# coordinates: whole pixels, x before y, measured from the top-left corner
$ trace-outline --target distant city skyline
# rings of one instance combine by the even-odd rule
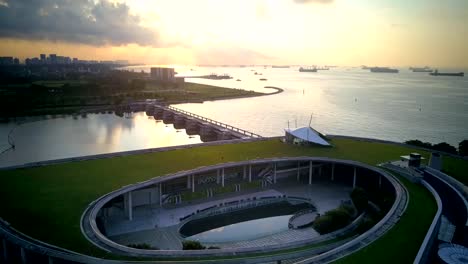
[[[108,61],[113,60],[128,60],[132,63],[140,63],[166,65],[182,64],[242,65],[256,64],[279,65],[301,64],[306,65],[344,65],[397,66],[468,67],[468,1],[462,0],[393,1],[298,0],[246,0],[232,1],[198,0],[151,1],[139,0],[64,1],[40,0],[32,2],[23,0],[0,0],[0,56],[18,57],[22,61],[29,57],[53,53],[90,60]]]

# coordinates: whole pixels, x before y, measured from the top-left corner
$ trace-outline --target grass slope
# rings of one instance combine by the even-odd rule
[[[376,263],[383,264],[387,263],[391,264],[396,263],[411,263],[413,262],[436,213],[437,209],[437,204],[430,192],[421,185],[414,184],[405,179],[400,176],[400,180],[404,183],[410,194],[410,198],[407,210],[398,223],[382,237],[370,245],[351,255],[335,262],[339,264],[366,263]]]

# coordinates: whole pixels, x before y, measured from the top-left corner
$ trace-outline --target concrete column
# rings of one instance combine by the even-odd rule
[[[6,263],[8,262],[8,258],[7,243],[5,238],[2,239],[3,249],[3,258]]]
[[[125,199],[127,211],[126,210],[127,218],[128,220],[132,220],[133,218],[132,198],[132,193],[131,191],[125,194],[127,199]]]
[[[243,167],[243,179],[244,181],[247,177],[247,168],[245,164]]]
[[[26,264],[27,263],[26,252],[24,248],[22,247],[20,248],[21,262],[24,264]]]
[[[354,167],[353,183],[353,188],[357,187],[356,186],[356,167]]]
[[[300,179],[300,163],[298,160],[297,167],[297,181],[301,180]]]
[[[195,175],[193,174],[191,175],[192,183],[192,192],[195,192]]]
[[[187,189],[190,189],[191,187],[191,175],[188,175],[187,178]]]
[[[220,184],[220,171],[218,168],[216,171],[216,178],[217,176],[216,180],[216,184]]]
[[[309,185],[313,184],[312,183],[312,179],[313,167],[313,163],[314,162],[310,161],[309,168]]]
[[[277,164],[275,161],[274,166],[273,181],[274,184],[276,184],[277,174]]]
[[[335,163],[332,163],[332,168],[331,177],[331,181],[334,181],[334,175],[335,167]]]
[[[222,187],[226,186],[225,185],[225,172],[223,167],[221,170],[221,175]]]
[[[253,181],[252,180],[252,168],[250,164],[249,166],[249,182]]]
[[[159,203],[161,207],[162,205],[162,183],[159,183]]]

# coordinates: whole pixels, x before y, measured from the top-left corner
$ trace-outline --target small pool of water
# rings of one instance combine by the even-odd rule
[[[183,225],[180,229],[181,234],[187,240],[196,240],[202,243],[219,243],[234,242],[259,238],[267,236],[284,231],[288,230],[288,222],[292,215],[299,210],[313,208],[309,203],[296,203],[294,204],[284,201],[271,204],[258,206],[207,217],[192,220]]]
[[[271,217],[242,222],[206,231],[190,237],[185,238],[188,240],[196,240],[202,243],[214,243],[233,242],[254,239],[270,235],[288,230],[288,221],[292,215]]]

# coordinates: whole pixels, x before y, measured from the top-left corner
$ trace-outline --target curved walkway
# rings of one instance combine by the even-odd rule
[[[264,253],[276,250],[287,249],[291,249],[309,244],[311,240],[304,240],[292,243],[288,243],[278,246],[273,246],[266,249],[262,247],[239,249],[217,249],[198,251],[155,250],[145,250],[129,248],[111,241],[101,234],[96,225],[95,220],[98,212],[107,202],[116,197],[130,191],[165,181],[204,171],[220,169],[219,168],[286,161],[311,161],[337,163],[363,167],[378,173],[383,176],[394,186],[396,194],[395,203],[384,218],[370,230],[339,248],[329,251],[327,255],[321,255],[321,258],[327,259],[335,259],[348,254],[370,243],[379,237],[396,224],[406,208],[407,202],[407,192],[400,182],[392,176],[384,171],[368,165],[353,161],[324,158],[300,157],[294,157],[292,158],[277,158],[238,162],[234,162],[210,166],[159,177],[138,184],[127,186],[103,196],[97,200],[88,207],[83,215],[82,226],[83,231],[89,239],[99,247],[112,252],[129,256],[160,257],[174,257],[229,256],[252,253]]]

